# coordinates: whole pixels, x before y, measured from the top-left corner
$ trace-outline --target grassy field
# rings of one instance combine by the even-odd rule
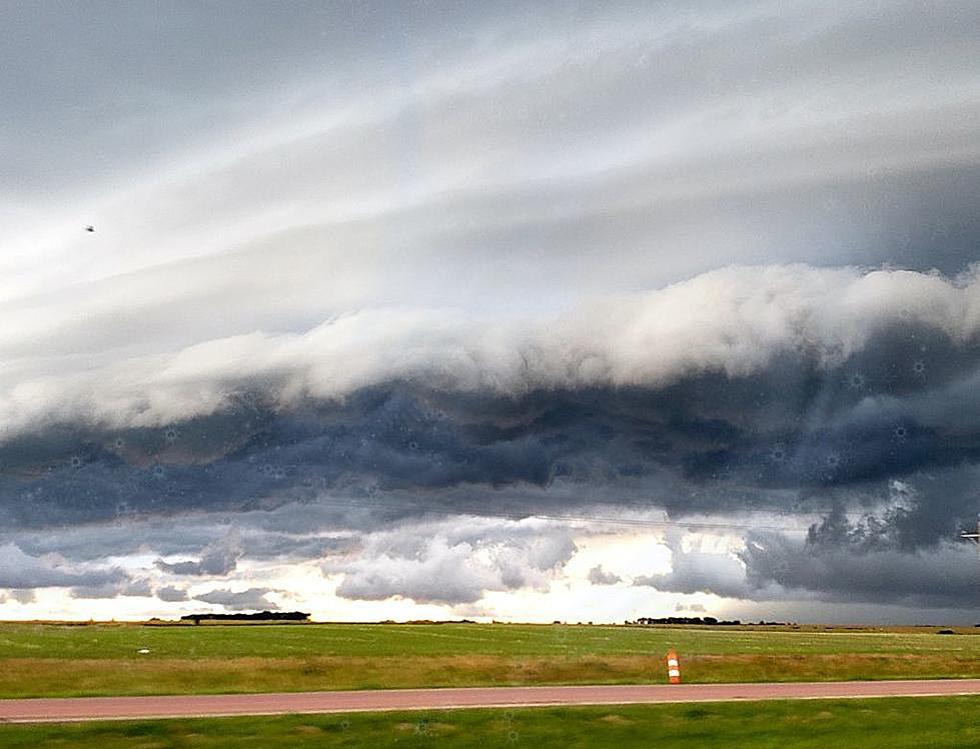
[[[672,647],[680,654],[685,682],[773,681],[896,678],[980,677],[980,630],[966,629],[955,635],[938,635],[935,630],[917,631],[661,628],[554,625],[311,625],[174,627],[122,625],[60,626],[45,624],[0,624],[0,697],[237,692],[484,685],[657,682],[664,680],[663,653]]]
[[[980,658],[980,628],[960,628],[961,635],[935,635],[935,629],[898,631],[863,629],[792,630],[787,628],[739,629],[725,627],[651,628],[612,626],[465,624],[415,625],[362,624],[150,626],[126,624],[103,624],[86,626],[0,623],[0,651],[4,657],[126,659],[144,647],[160,658],[228,658],[249,657],[490,655],[499,656],[522,656],[576,654],[627,656],[661,654],[670,647],[686,652],[718,655],[743,654],[833,655],[844,653],[895,654],[951,653],[962,652]]]
[[[744,703],[712,703],[693,705],[612,706],[577,708],[535,708],[510,711],[481,710],[239,718],[0,726],[0,748],[23,749],[70,746],[74,749],[219,749],[248,746],[276,749],[280,747],[443,747],[447,749],[526,746],[575,748],[590,747],[715,747],[823,749],[827,746],[900,749],[980,747],[980,697],[905,698]]]

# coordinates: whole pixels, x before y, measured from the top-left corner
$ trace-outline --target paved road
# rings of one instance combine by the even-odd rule
[[[0,722],[49,722],[146,718],[158,718],[402,710],[451,709],[477,707],[524,707],[529,706],[701,702],[710,701],[960,695],[980,695],[980,679],[852,682],[727,684],[524,687],[420,689],[224,695],[143,696],[135,697],[60,698],[0,700]]]

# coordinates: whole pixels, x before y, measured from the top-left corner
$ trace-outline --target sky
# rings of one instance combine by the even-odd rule
[[[208,612],[300,609],[322,620],[436,619],[610,621],[674,615],[817,622],[974,624],[980,620],[980,554],[961,534],[976,528],[980,507],[980,264],[980,6],[973,2],[260,3],[0,2],[0,619],[136,619]]]

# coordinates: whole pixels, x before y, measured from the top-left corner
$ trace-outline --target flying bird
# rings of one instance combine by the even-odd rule
[[[85,231],[90,232],[95,232],[95,230],[94,226],[90,225],[86,225],[84,228]]]

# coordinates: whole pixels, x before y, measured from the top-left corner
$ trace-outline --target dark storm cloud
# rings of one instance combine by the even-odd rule
[[[804,544],[771,534],[750,539],[743,555],[750,594],[738,597],[755,598],[758,590],[763,601],[768,587],[784,590],[783,597],[801,593],[825,601],[859,601],[875,603],[895,603],[913,607],[942,607],[972,609],[980,608],[980,594],[977,590],[975,551],[962,544],[943,542],[925,551],[907,552],[891,548],[868,550],[861,547]]]
[[[336,493],[353,498],[353,505],[391,513],[437,509],[480,512],[456,494],[466,488],[506,489],[521,510],[520,497],[561,485],[579,488],[580,504],[616,500],[645,491],[650,501],[677,513],[748,508],[830,510],[838,493],[874,502],[886,499],[889,479],[948,471],[950,480],[978,460],[980,433],[969,413],[980,413],[980,388],[973,388],[980,351],[971,317],[976,283],[959,288],[935,277],[883,274],[885,285],[908,279],[940,289],[929,304],[949,306],[950,311],[923,306],[921,297],[884,300],[885,311],[842,334],[833,331],[847,319],[821,322],[825,341],[794,330],[772,343],[736,326],[721,355],[714,352],[716,332],[688,339],[689,349],[664,354],[679,361],[651,360],[648,378],[672,378],[661,384],[608,384],[617,353],[561,351],[561,361],[578,369],[571,376],[534,345],[500,355],[522,361],[528,384],[509,393],[425,385],[421,373],[402,381],[356,389],[342,400],[305,398],[279,407],[271,393],[255,390],[208,417],[137,430],[106,430],[81,422],[21,435],[0,445],[0,504],[12,527],[39,527],[204,509],[209,511],[261,509]],[[927,522],[908,522],[907,539],[934,540],[976,512],[976,500],[961,482],[918,490],[916,502]],[[218,548],[208,554],[208,569],[228,571],[234,554]],[[586,366],[597,369],[597,384],[579,384]],[[761,316],[780,313],[779,300],[759,310]],[[198,568],[203,562],[183,562],[187,574]],[[828,314],[817,305],[808,314]],[[716,293],[729,287],[707,284]]]
[[[0,538],[0,543],[11,542],[33,557],[54,554],[74,564],[101,561],[108,551],[119,557],[149,554],[171,557],[197,556],[199,561],[186,561],[192,570],[198,570],[204,558],[214,559],[215,567],[233,569],[230,563],[244,556],[252,560],[299,561],[346,555],[357,549],[360,543],[357,533],[374,527],[382,520],[373,516],[368,524],[360,513],[346,510],[347,506],[356,507],[357,498],[345,497],[332,501],[287,503],[272,510],[206,514],[197,513],[163,518],[151,516],[126,516],[113,523],[91,523],[80,526],[21,530],[8,529]],[[350,528],[342,533],[323,533],[325,529]],[[178,567],[182,562],[175,561],[169,566]],[[398,516],[403,517],[409,513],[402,511]]]
[[[885,603],[913,608],[938,608],[976,610],[980,605],[976,582],[976,553],[968,544],[953,542],[951,533],[930,534],[927,547],[910,544],[904,533],[907,520],[917,509],[899,506],[888,509],[881,515],[867,515],[854,523],[838,508],[801,537],[766,531],[749,531],[741,552],[721,552],[696,548],[684,550],[679,533],[667,535],[672,552],[671,571],[663,574],[636,577],[633,583],[676,593],[711,593],[725,597],[760,602],[810,599],[825,602]]]

